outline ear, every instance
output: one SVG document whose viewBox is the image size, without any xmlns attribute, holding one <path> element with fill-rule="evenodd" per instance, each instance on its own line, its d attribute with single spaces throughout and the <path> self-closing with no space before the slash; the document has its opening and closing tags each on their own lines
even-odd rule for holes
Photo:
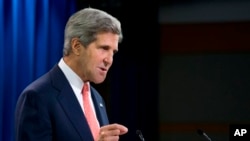
<svg viewBox="0 0 250 141">
<path fill-rule="evenodd" d="M 81 44 L 78 38 L 73 38 L 71 41 L 71 43 L 72 53 L 78 56 L 80 55 L 81 47 L 82 49 Z"/>
</svg>

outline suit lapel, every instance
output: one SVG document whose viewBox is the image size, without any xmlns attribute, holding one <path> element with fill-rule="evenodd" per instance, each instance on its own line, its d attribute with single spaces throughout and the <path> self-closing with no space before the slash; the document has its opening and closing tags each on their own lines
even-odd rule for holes
<svg viewBox="0 0 250 141">
<path fill-rule="evenodd" d="M 70 122 L 71 122 L 81 137 L 83 141 L 88 140 L 93 140 L 93 138 L 82 110 L 79 103 L 76 98 L 72 89 L 69 83 L 63 73 L 57 65 L 51 72 L 52 82 L 55 87 L 60 91 L 60 93 L 57 98 Z"/>
</svg>

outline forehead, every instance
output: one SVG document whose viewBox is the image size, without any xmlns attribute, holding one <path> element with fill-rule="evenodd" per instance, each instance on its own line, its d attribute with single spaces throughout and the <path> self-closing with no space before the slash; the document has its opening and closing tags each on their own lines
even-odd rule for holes
<svg viewBox="0 0 250 141">
<path fill-rule="evenodd" d="M 99 44 L 104 44 L 112 46 L 118 46 L 119 40 L 119 35 L 117 34 L 112 33 L 108 32 L 104 32 L 106 33 L 98 33 L 96 36 L 96 42 Z"/>
</svg>

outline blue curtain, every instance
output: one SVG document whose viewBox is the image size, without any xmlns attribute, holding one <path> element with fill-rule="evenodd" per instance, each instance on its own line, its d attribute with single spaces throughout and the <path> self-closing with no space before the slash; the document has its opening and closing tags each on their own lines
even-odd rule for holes
<svg viewBox="0 0 250 141">
<path fill-rule="evenodd" d="M 76 2 L 73 0 L 1 0 L 0 3 L 0 141 L 14 141 L 14 112 L 17 99 L 23 89 L 32 81 L 46 72 L 59 60 L 62 55 L 63 39 L 64 27 L 69 16 L 76 11 Z"/>
</svg>

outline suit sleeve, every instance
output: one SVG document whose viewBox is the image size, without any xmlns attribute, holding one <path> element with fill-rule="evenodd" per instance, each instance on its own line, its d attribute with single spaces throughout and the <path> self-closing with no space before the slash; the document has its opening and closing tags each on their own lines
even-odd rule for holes
<svg viewBox="0 0 250 141">
<path fill-rule="evenodd" d="M 38 94 L 34 91 L 30 90 L 21 94 L 20 98 L 18 100 L 16 110 L 16 115 L 15 119 L 16 125 L 16 141 L 51 141 L 52 139 L 52 134 L 51 125 L 48 112 L 45 107 L 46 107 L 41 99 L 38 97 L 42 96 Z"/>
</svg>

